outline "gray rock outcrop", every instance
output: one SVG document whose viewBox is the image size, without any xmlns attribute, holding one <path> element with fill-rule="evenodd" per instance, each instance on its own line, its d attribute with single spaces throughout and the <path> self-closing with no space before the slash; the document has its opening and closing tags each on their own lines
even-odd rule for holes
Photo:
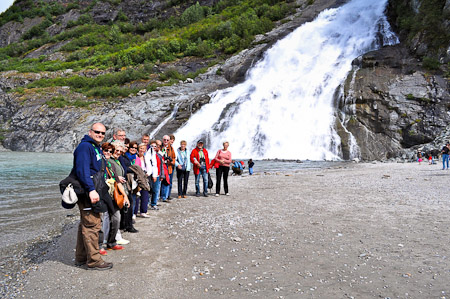
<svg viewBox="0 0 450 299">
<path fill-rule="evenodd" d="M 449 129 L 450 119 L 450 96 L 447 81 L 441 75 L 431 74 L 423 69 L 402 45 L 396 45 L 366 54 L 354 62 L 355 70 L 348 78 L 340 104 L 340 110 L 345 113 L 346 117 L 343 121 L 348 131 L 352 133 L 360 149 L 360 156 L 366 160 L 385 160 L 395 157 L 410 156 L 419 148 L 423 148 Z M 349 145 L 344 143 L 342 148 L 349 148 Z M 343 137 L 344 142 L 349 137 Z M 341 136 L 346 135 L 341 131 Z"/>
</svg>

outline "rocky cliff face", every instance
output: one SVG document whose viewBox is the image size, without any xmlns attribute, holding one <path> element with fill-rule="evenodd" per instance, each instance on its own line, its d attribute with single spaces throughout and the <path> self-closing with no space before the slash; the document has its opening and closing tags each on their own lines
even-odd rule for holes
<svg viewBox="0 0 450 299">
<path fill-rule="evenodd" d="M 347 115 L 343 121 L 346 125 L 347 130 L 353 134 L 360 149 L 361 157 L 367 160 L 384 160 L 396 157 L 409 157 L 419 148 L 428 151 L 442 146 L 442 144 L 432 144 L 437 138 L 448 133 L 450 121 L 450 95 L 448 89 L 448 81 L 439 74 L 431 74 L 422 68 L 415 58 L 411 57 L 408 50 L 403 45 L 397 45 L 369 53 L 354 62 L 355 71 L 348 77 L 339 109 Z M 341 129 L 341 136 L 346 134 Z"/>
<path fill-rule="evenodd" d="M 388 14 L 394 27 L 399 31 L 400 45 L 388 47 L 366 54 L 354 61 L 354 71 L 350 73 L 344 88 L 344 93 L 339 100 L 338 109 L 345 117 L 340 114 L 340 121 L 337 127 L 343 142 L 342 146 L 344 157 L 351 157 L 352 140 L 349 136 L 350 131 L 359 147 L 359 156 L 366 160 L 384 160 L 392 158 L 411 158 L 419 149 L 427 153 L 436 152 L 450 139 L 450 104 L 448 63 L 450 59 L 450 42 L 448 32 L 450 32 L 450 23 L 447 18 L 450 14 L 450 4 L 449 0 L 430 7 L 432 1 L 415 1 L 391 0 L 389 6 Z M 429 22 L 428 27 L 411 29 L 407 26 L 401 26 L 402 22 L 412 21 L 423 22 L 424 18 Z M 430 38 L 431 27 L 437 32 L 444 32 L 438 40 Z M 405 10 L 408 16 L 401 15 L 401 9 Z M 441 63 L 440 67 L 436 67 L 439 59 Z"/>
<path fill-rule="evenodd" d="M 224 88 L 242 81 L 248 68 L 262 57 L 265 49 L 281 38 L 285 36 L 303 23 L 311 20 L 326 8 L 340 5 L 341 1 L 318 0 L 313 4 L 301 10 L 287 22 L 265 35 L 258 36 L 252 48 L 245 50 L 229 59 L 225 63 L 212 67 L 205 73 L 192 80 L 166 87 L 162 87 L 152 92 L 141 92 L 136 95 L 121 100 L 117 103 L 106 103 L 99 105 L 92 105 L 89 110 L 71 107 L 59 108 L 50 108 L 45 104 L 45 99 L 39 98 L 29 100 L 22 106 L 20 97 L 0 92 L 0 110 L 2 114 L 1 122 L 6 133 L 3 143 L 4 147 L 17 151 L 28 151 L 69 152 L 73 150 L 93 122 L 103 122 L 108 128 L 106 139 L 112 138 L 113 128 L 120 127 L 126 130 L 128 137 L 132 140 L 137 140 L 145 133 L 160 137 L 165 134 L 171 133 L 184 124 L 195 111 L 210 100 L 210 93 L 218 89 Z M 0 75 L 0 89 L 9 89 L 26 84 L 42 77 L 66 76 L 64 72 L 33 74 L 26 74 L 22 76 L 11 76 L 7 72 Z M 179 69 L 188 67 L 184 65 L 171 65 Z"/>
</svg>

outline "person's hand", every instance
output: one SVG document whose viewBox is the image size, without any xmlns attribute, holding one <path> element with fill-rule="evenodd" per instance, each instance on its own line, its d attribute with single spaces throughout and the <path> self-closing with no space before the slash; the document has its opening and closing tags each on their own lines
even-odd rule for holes
<svg viewBox="0 0 450 299">
<path fill-rule="evenodd" d="M 201 164 L 197 161 L 196 160 L 196 165 L 199 167 L 201 167 Z"/>
<path fill-rule="evenodd" d="M 89 192 L 89 197 L 91 201 L 92 205 L 93 204 L 99 201 L 100 199 L 99 195 L 96 190 L 94 190 Z"/>
<path fill-rule="evenodd" d="M 126 181 L 126 179 L 124 177 L 120 176 L 118 176 L 120 184 L 121 183 L 125 183 Z"/>
<path fill-rule="evenodd" d="M 153 177 L 153 182 L 156 183 L 157 179 L 157 177 Z"/>
<path fill-rule="evenodd" d="M 181 167 L 183 166 L 179 165 L 176 167 L 181 170 L 183 168 Z"/>
</svg>

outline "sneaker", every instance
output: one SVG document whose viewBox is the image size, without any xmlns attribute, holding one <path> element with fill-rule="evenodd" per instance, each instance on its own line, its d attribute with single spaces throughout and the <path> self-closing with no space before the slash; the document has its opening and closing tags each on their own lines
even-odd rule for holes
<svg viewBox="0 0 450 299">
<path fill-rule="evenodd" d="M 130 241 L 125 239 L 122 239 L 116 242 L 118 243 L 116 244 L 121 245 L 126 245 L 130 243 Z"/>
<path fill-rule="evenodd" d="M 226 193 L 226 196 L 230 196 L 230 194 L 228 193 Z"/>
<path fill-rule="evenodd" d="M 111 250 L 123 250 L 124 248 L 124 247 L 120 245 L 116 245 L 112 247 L 109 247 L 106 249 Z"/>
<path fill-rule="evenodd" d="M 133 214 L 132 219 L 132 220 L 136 220 L 136 214 Z"/>
<path fill-rule="evenodd" d="M 91 267 L 88 267 L 89 270 L 107 270 L 112 268 L 113 267 L 113 263 L 108 262 L 104 262 L 99 265 Z"/>
<path fill-rule="evenodd" d="M 150 210 L 158 210 L 160 209 L 156 206 L 152 206 L 151 208 L 150 206 Z"/>
<path fill-rule="evenodd" d="M 219 194 L 216 193 L 215 196 L 218 197 L 219 197 Z"/>
<path fill-rule="evenodd" d="M 194 196 L 199 197 L 200 197 L 200 194 L 198 193 Z"/>
<path fill-rule="evenodd" d="M 183 196 L 178 196 L 178 199 L 181 199 L 182 197 Z"/>
<path fill-rule="evenodd" d="M 100 248 L 99 251 L 100 255 L 104 256 L 107 255 L 107 251 L 103 248 Z"/>
<path fill-rule="evenodd" d="M 208 194 L 206 193 L 203 194 L 204 197 L 208 197 Z"/>
<path fill-rule="evenodd" d="M 187 198 L 187 196 L 185 195 L 181 196 L 184 198 Z"/>
<path fill-rule="evenodd" d="M 169 202 L 168 200 L 162 200 L 162 202 L 166 203 L 170 203 Z"/>
<path fill-rule="evenodd" d="M 125 230 L 126 232 L 135 233 L 139 232 L 136 228 L 132 227 L 130 228 Z"/>
<path fill-rule="evenodd" d="M 141 216 L 139 217 L 146 218 L 150 218 L 150 216 L 146 213 L 141 213 Z"/>
</svg>

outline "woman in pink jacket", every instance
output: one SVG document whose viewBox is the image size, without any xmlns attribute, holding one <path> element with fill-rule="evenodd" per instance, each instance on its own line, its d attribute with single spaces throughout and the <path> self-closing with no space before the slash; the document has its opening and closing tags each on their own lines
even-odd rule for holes
<svg viewBox="0 0 450 299">
<path fill-rule="evenodd" d="M 216 195 L 214 196 L 219 196 L 220 192 L 220 189 L 221 179 L 223 175 L 224 188 L 225 194 L 229 196 L 228 187 L 228 175 L 232 158 L 231 152 L 229 150 L 228 152 L 229 142 L 225 141 L 223 144 L 223 149 L 218 150 L 218 151 L 214 159 L 217 165 L 218 162 L 219 166 L 216 170 Z"/>
</svg>

